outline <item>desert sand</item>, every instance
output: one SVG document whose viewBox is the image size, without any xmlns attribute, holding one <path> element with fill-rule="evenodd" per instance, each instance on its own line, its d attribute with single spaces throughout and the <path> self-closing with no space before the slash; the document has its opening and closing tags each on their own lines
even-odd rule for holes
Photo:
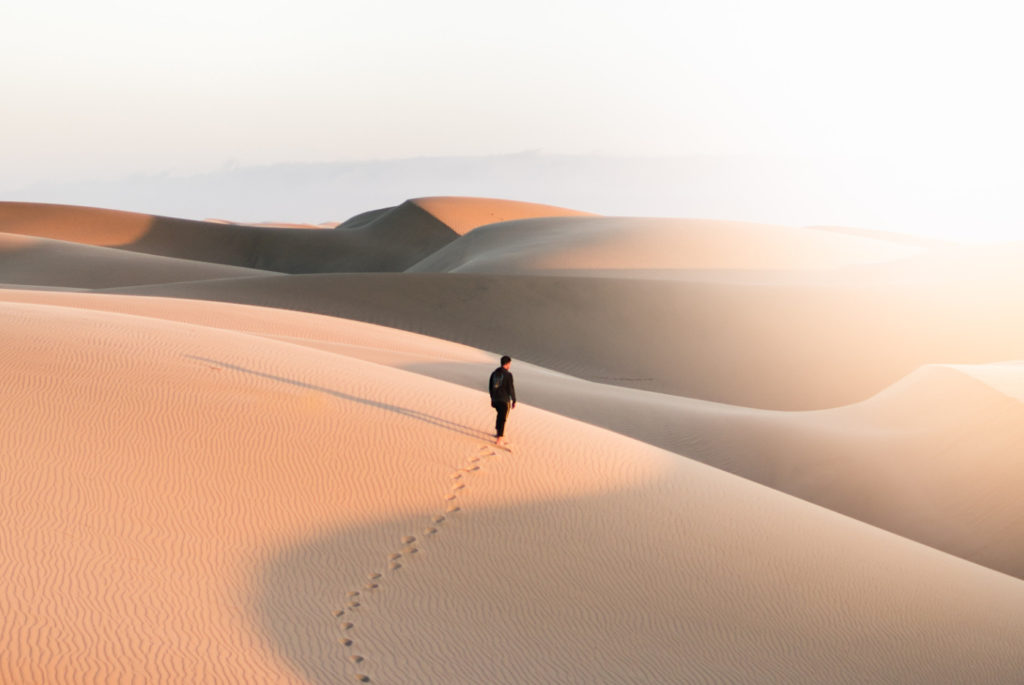
<svg viewBox="0 0 1024 685">
<path fill-rule="evenodd" d="M 0 567 L 6 582 L 0 598 L 0 682 L 743 683 L 1012 683 L 1024 672 L 1024 557 L 1017 542 L 1024 533 L 1024 401 L 1021 245 L 971 249 L 859 232 L 691 220 L 600 217 L 539 205 L 473 198 L 422 198 L 355 217 L 333 229 L 195 222 L 86 208 L 0 203 L 0 347 L 5 428 L 0 438 Z M 511 354 L 520 402 L 509 420 L 509 450 L 493 447 L 493 414 L 482 385 L 502 352 Z"/>
</svg>

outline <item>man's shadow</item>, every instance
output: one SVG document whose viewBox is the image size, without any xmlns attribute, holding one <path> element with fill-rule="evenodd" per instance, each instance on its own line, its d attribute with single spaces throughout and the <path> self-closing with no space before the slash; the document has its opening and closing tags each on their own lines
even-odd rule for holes
<svg viewBox="0 0 1024 685">
<path fill-rule="evenodd" d="M 438 427 L 476 439 L 485 439 L 489 440 L 493 437 L 484 431 L 439 417 L 416 410 L 365 398 L 291 379 L 250 369 L 220 361 L 192 355 L 186 355 L 187 358 L 213 365 L 222 368 L 292 385 L 298 387 L 323 393 L 327 395 L 372 407 L 389 411 Z"/>
</svg>

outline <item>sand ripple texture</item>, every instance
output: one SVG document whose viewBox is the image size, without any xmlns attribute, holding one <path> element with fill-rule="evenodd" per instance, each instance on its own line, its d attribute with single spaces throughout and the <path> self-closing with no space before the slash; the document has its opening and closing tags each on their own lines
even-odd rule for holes
<svg viewBox="0 0 1024 685">
<path fill-rule="evenodd" d="M 74 299 L 54 297 L 49 303 L 0 303 L 0 396 L 5 418 L 0 438 L 0 574 L 0 683 L 206 682 L 385 683 L 1013 682 L 1024 669 L 1024 586 L 1018 581 L 788 496 L 616 434 L 523 405 L 510 418 L 511 452 L 489 447 L 490 410 L 483 393 L 348 356 L 321 330 L 321 349 L 282 340 L 284 322 L 268 311 L 267 335 L 152 317 L 56 305 Z M 304 336 L 314 337 L 321 317 L 309 317 Z M 380 330 L 363 341 L 388 347 Z"/>
</svg>

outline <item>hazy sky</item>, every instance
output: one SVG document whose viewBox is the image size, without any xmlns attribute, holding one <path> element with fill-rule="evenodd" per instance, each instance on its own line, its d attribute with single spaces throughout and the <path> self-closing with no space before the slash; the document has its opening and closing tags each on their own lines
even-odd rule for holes
<svg viewBox="0 0 1024 685">
<path fill-rule="evenodd" d="M 103 178 L 135 173 L 187 174 L 240 165 L 523 152 L 643 155 L 734 154 L 850 156 L 912 160 L 926 175 L 939 166 L 968 166 L 995 179 L 1018 172 L 1024 153 L 1024 98 L 1019 78 L 1024 55 L 1018 2 L 751 0 L 678 1 L 524 0 L 508 3 L 461 0 L 352 2 L 345 0 L 177 0 L 168 3 L 133 0 L 13 0 L 0 6 L 0 191 L 39 181 Z"/>
</svg>

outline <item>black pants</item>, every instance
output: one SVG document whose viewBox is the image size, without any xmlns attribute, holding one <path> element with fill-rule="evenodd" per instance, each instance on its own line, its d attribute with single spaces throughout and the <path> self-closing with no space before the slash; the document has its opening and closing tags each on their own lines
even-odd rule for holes
<svg viewBox="0 0 1024 685">
<path fill-rule="evenodd" d="M 510 403 L 504 402 L 492 402 L 492 407 L 496 410 L 497 414 L 495 427 L 496 429 L 496 435 L 503 438 L 505 425 L 510 408 Z"/>
</svg>

